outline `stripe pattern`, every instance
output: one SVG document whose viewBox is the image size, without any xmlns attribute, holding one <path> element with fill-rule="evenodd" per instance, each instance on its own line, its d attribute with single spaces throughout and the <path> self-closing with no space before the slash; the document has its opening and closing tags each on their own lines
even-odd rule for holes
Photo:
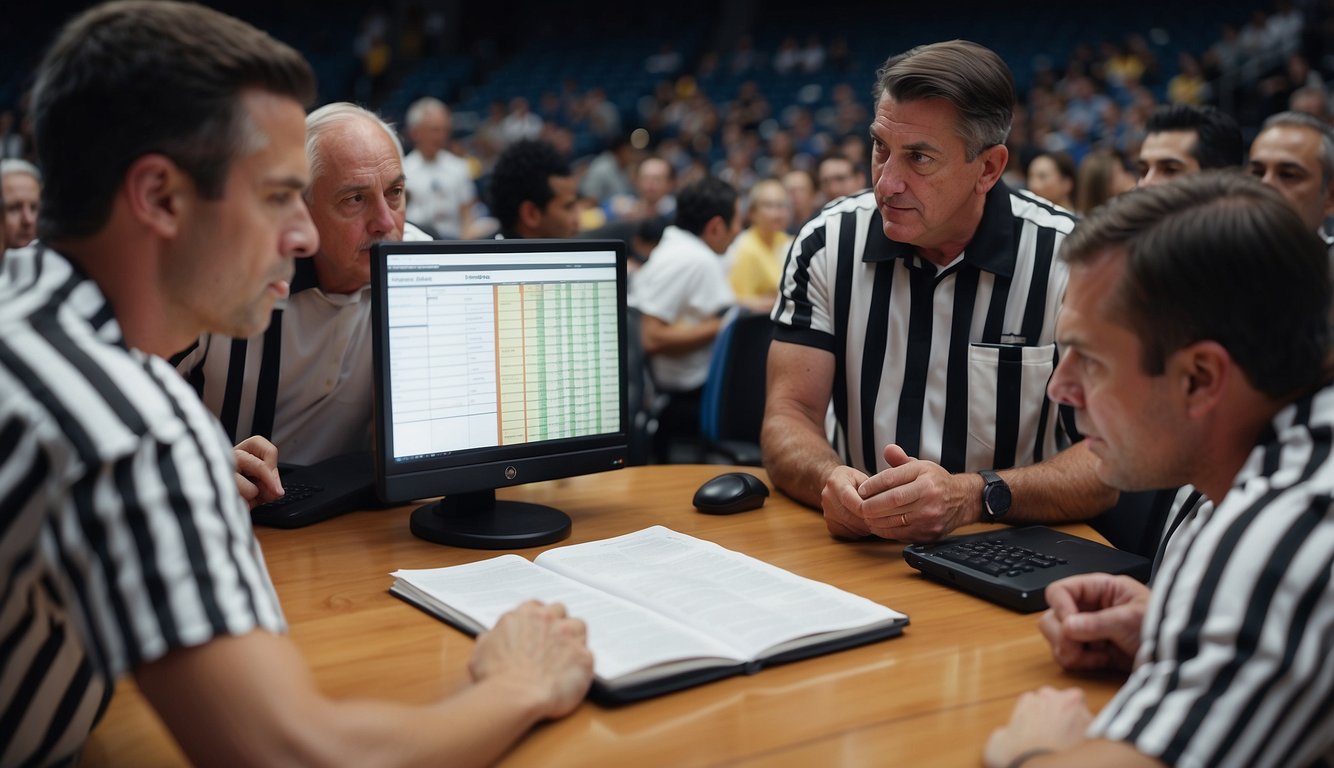
<svg viewBox="0 0 1334 768">
<path fill-rule="evenodd" d="M 1197 506 L 1172 534 L 1155 577 L 1134 674 L 1092 724 L 1091 736 L 1125 741 L 1172 766 L 1334 766 L 1334 535 L 1334 385 L 1281 411 L 1253 451 L 1221 504 Z"/>
<path fill-rule="evenodd" d="M 6 254 L 0 279 L 0 589 L 0 765 L 71 763 L 108 702 L 120 674 L 178 648 L 201 644 L 216 636 L 242 634 L 257 628 L 283 632 L 286 625 L 234 481 L 232 449 L 214 420 L 175 371 L 163 360 L 125 348 L 109 304 L 95 285 L 60 255 L 39 244 Z"/>
<path fill-rule="evenodd" d="M 1056 252 L 1075 222 L 1071 215 L 1038 199 L 1017 194 L 998 183 L 988 194 L 979 228 L 961 257 L 943 270 L 918 256 L 913 247 L 888 240 L 871 190 L 833 202 L 802 229 L 789 251 L 779 298 L 773 312 L 776 339 L 826 350 L 835 356 L 831 442 L 845 463 L 871 473 L 887 468 L 881 452 L 887 443 L 898 443 L 909 455 L 937 462 L 951 472 L 1029 465 L 1053 454 L 1071 439 L 1045 389 L 1056 362 L 1055 321 L 1068 275 Z"/>
</svg>

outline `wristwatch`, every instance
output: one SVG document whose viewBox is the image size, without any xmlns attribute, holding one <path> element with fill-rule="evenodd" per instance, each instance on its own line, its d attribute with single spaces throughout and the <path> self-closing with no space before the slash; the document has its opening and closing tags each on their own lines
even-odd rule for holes
<svg viewBox="0 0 1334 768">
<path fill-rule="evenodd" d="M 1012 497 L 1009 486 L 995 471 L 985 470 L 979 472 L 985 483 L 982 493 L 982 503 L 984 519 L 991 522 L 1000 521 L 1010 512 Z"/>
</svg>

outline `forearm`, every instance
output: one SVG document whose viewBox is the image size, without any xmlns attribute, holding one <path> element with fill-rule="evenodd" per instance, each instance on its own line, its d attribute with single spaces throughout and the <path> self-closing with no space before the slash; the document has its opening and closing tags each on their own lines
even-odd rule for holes
<svg viewBox="0 0 1334 768">
<path fill-rule="evenodd" d="M 1096 459 L 1089 451 L 1084 443 L 1079 443 L 1038 464 L 998 472 L 1010 487 L 1013 497 L 1013 508 L 1006 522 L 1019 523 L 1055 523 L 1086 520 L 1108 509 L 1116 503 L 1118 492 L 1100 481 L 1096 474 Z M 981 483 L 978 482 L 978 511 L 980 520 L 980 495 Z"/>
<path fill-rule="evenodd" d="M 533 698 L 531 688 L 497 679 L 489 679 L 472 685 L 441 702 L 427 707 L 417 707 L 374 701 L 330 701 L 330 714 L 318 747 L 318 761 L 334 765 L 412 766 L 423 765 L 479 766 L 492 764 L 541 719 L 541 703 Z"/>
<path fill-rule="evenodd" d="M 722 320 L 718 317 L 711 317 L 697 323 L 677 323 L 670 325 L 657 320 L 651 322 L 645 317 L 643 340 L 645 352 L 650 355 L 660 354 L 675 355 L 686 353 L 707 345 L 715 339 L 721 327 Z"/>
<path fill-rule="evenodd" d="M 761 447 L 765 468 L 776 487 L 795 500 L 817 509 L 821 507 L 821 495 L 831 471 L 843 465 L 822 431 L 815 427 L 811 415 L 798 415 L 780 407 L 771 409 L 766 415 L 761 432 Z"/>
<path fill-rule="evenodd" d="M 203 765 L 348 765 L 405 766 L 432 764 L 482 765 L 493 761 L 543 716 L 537 690 L 509 676 L 493 675 L 429 706 L 415 706 L 383 701 L 329 699 L 321 693 L 294 644 L 286 637 L 255 631 L 246 636 L 217 638 L 205 645 L 176 651 L 136 670 L 137 682 L 192 763 Z"/>
<path fill-rule="evenodd" d="M 1022 768 L 1057 768 L 1075 765 L 1085 768 L 1161 768 L 1164 764 L 1160 761 L 1144 755 L 1128 744 L 1123 742 L 1098 739 L 1085 741 L 1077 746 L 1062 751 L 1039 754 L 1022 762 Z"/>
</svg>

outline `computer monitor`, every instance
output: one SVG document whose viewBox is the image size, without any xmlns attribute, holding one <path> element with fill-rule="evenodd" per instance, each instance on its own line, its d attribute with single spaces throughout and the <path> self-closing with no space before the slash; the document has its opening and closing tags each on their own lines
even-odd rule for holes
<svg viewBox="0 0 1334 768">
<path fill-rule="evenodd" d="M 379 243 L 372 248 L 373 343 L 375 372 L 375 475 L 378 494 L 390 504 L 443 495 L 445 499 L 416 509 L 411 516 L 412 533 L 430 541 L 462 547 L 504 549 L 547 544 L 569 536 L 571 521 L 563 512 L 548 506 L 496 499 L 498 488 L 624 467 L 629 443 L 625 332 L 626 254 L 624 242 L 601 240 L 490 240 Z"/>
</svg>

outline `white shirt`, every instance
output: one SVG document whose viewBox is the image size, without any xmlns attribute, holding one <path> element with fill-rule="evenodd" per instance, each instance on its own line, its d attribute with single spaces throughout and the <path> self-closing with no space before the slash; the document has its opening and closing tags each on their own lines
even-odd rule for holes
<svg viewBox="0 0 1334 768">
<path fill-rule="evenodd" d="M 734 304 L 735 299 L 722 266 L 721 257 L 697 236 L 676 226 L 668 226 L 646 264 L 636 274 L 629 299 L 630 306 L 669 325 L 678 323 L 695 324 L 717 315 Z M 684 392 L 700 387 L 704 384 L 713 347 L 711 343 L 681 355 L 653 354 L 650 362 L 657 385 L 671 391 Z"/>
<path fill-rule="evenodd" d="M 432 228 L 442 239 L 457 239 L 463 236 L 460 209 L 476 200 L 476 191 L 466 161 L 446 151 L 439 151 L 433 160 L 426 160 L 419 151 L 414 150 L 404 158 L 403 167 L 408 195 L 406 214 L 408 219 Z"/>
</svg>

